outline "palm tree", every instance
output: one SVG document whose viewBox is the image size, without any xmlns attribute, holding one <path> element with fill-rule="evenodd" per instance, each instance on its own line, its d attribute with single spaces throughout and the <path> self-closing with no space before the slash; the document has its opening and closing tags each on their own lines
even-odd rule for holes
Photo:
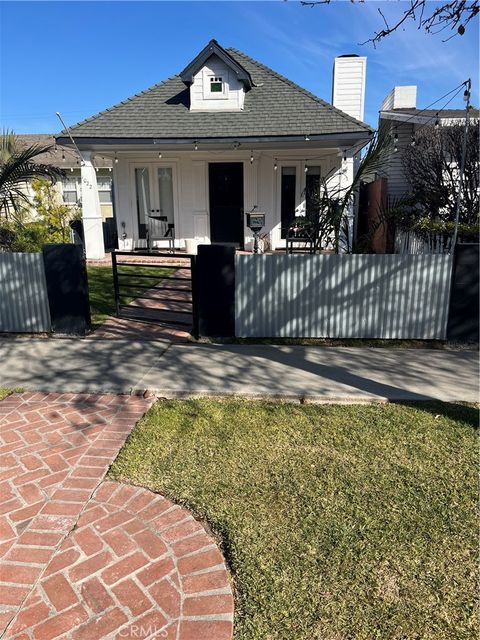
<svg viewBox="0 0 480 640">
<path fill-rule="evenodd" d="M 35 177 L 45 177 L 53 182 L 65 174 L 61 169 L 35 162 L 36 157 L 53 149 L 53 145 L 34 145 L 21 149 L 18 140 L 12 131 L 3 131 L 0 137 L 0 218 L 8 219 L 17 217 L 22 205 L 30 205 L 30 200 L 25 188 L 29 181 Z"/>
<path fill-rule="evenodd" d="M 375 133 L 372 137 L 364 154 L 359 163 L 352 181 L 348 186 L 338 185 L 337 180 L 332 180 L 332 176 L 338 171 L 338 167 L 333 168 L 309 194 L 309 198 L 312 203 L 312 210 L 305 220 L 305 224 L 309 227 L 311 236 L 313 240 L 313 251 L 317 251 L 332 243 L 336 254 L 341 249 L 349 254 L 353 249 L 353 240 L 350 235 L 348 212 L 354 201 L 362 181 L 378 172 L 383 170 L 390 151 L 392 147 L 392 136 L 390 130 L 386 129 Z"/>
</svg>

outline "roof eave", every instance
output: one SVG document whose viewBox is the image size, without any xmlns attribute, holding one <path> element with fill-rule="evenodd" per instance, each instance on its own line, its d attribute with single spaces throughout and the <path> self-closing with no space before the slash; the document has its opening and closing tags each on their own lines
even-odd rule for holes
<svg viewBox="0 0 480 640">
<path fill-rule="evenodd" d="M 126 146 L 133 145 L 146 146 L 165 145 L 175 147 L 190 146 L 200 143 L 205 145 L 212 144 L 239 144 L 244 145 L 274 143 L 297 143 L 302 147 L 307 148 L 315 143 L 324 143 L 329 142 L 336 143 L 336 146 L 340 146 L 344 143 L 368 142 L 373 134 L 372 130 L 349 132 L 340 132 L 325 134 L 309 134 L 307 141 L 304 135 L 262 136 L 248 136 L 202 137 L 167 138 L 149 137 L 132 138 L 108 137 L 81 137 L 75 136 L 75 142 L 81 148 L 96 146 Z M 71 146 L 72 142 L 68 137 L 56 137 L 57 144 Z"/>
</svg>

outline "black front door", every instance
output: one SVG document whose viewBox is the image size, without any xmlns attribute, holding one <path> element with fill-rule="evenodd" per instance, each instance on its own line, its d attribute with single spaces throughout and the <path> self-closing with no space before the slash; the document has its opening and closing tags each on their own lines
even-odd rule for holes
<svg viewBox="0 0 480 640">
<path fill-rule="evenodd" d="M 209 168 L 210 229 L 211 233 L 211 241 L 215 243 L 231 243 L 243 248 L 244 241 L 243 198 L 243 163 L 210 163 Z"/>
</svg>

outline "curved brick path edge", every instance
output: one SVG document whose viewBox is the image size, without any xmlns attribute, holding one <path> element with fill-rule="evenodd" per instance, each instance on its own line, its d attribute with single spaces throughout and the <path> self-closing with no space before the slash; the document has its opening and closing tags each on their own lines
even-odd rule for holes
<svg viewBox="0 0 480 640">
<path fill-rule="evenodd" d="M 106 471 L 136 422 L 150 405 L 151 401 L 133 397 L 44 394 L 15 394 L 0 403 L 0 495 L 2 502 L 0 521 L 0 622 L 5 631 L 2 638 L 21 640 L 136 638 L 151 638 L 175 640 L 231 640 L 233 633 L 233 595 L 223 557 L 214 540 L 189 512 L 161 496 L 143 488 L 103 480 Z"/>
</svg>

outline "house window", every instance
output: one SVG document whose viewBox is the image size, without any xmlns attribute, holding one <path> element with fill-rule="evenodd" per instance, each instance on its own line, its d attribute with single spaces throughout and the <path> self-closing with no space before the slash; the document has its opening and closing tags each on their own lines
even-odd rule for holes
<svg viewBox="0 0 480 640">
<path fill-rule="evenodd" d="M 100 204 L 112 204 L 112 179 L 107 176 L 98 176 L 97 181 L 98 191 Z"/>
<path fill-rule="evenodd" d="M 320 200 L 320 184 L 321 172 L 319 166 L 308 166 L 308 172 L 306 173 L 305 196 L 306 216 L 314 215 L 319 212 Z"/>
<path fill-rule="evenodd" d="M 286 167 L 282 167 L 281 176 L 281 192 L 280 196 L 281 200 L 281 237 L 286 238 L 288 229 L 295 217 L 296 199 L 296 167 Z"/>
<path fill-rule="evenodd" d="M 223 78 L 219 76 L 213 76 L 211 77 L 210 78 L 210 92 L 213 93 L 222 93 L 224 92 L 223 83 Z"/>
<path fill-rule="evenodd" d="M 167 218 L 167 222 L 173 224 L 174 220 L 173 184 L 172 171 L 172 167 L 165 167 L 161 168 L 158 168 L 158 185 L 159 193 L 160 215 Z"/>
<path fill-rule="evenodd" d="M 150 190 L 149 171 L 148 167 L 143 167 L 139 168 L 135 168 L 136 205 L 137 211 L 138 227 L 139 239 L 146 239 L 147 219 L 151 209 L 150 198 Z"/>
<path fill-rule="evenodd" d="M 73 177 L 67 177 L 62 181 L 62 185 L 63 199 L 65 204 L 71 204 L 73 205 L 77 203 L 79 199 L 77 192 L 77 178 Z"/>
</svg>

